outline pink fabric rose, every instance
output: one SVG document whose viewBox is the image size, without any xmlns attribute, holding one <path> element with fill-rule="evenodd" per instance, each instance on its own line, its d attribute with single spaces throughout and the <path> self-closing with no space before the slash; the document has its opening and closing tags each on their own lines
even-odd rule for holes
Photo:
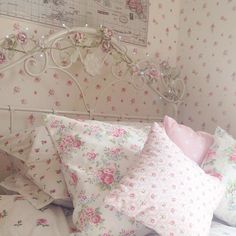
<svg viewBox="0 0 236 236">
<path fill-rule="evenodd" d="M 101 170 L 98 173 L 98 177 L 101 182 L 106 185 L 111 185 L 114 181 L 114 170 L 113 170 L 109 168 Z"/>
<path fill-rule="evenodd" d="M 113 130 L 112 135 L 112 136 L 117 137 L 121 137 L 125 135 L 126 133 L 127 132 L 123 129 L 121 128 L 117 128 Z"/>
<path fill-rule="evenodd" d="M 72 135 L 68 135 L 64 137 L 63 137 L 61 141 L 59 146 L 62 152 L 64 152 L 69 148 L 77 148 L 79 149 L 81 147 L 82 143 L 79 139 L 77 139 Z"/>
<path fill-rule="evenodd" d="M 79 216 L 78 222 L 79 222 L 81 230 L 83 228 L 84 228 L 87 222 L 87 219 L 85 214 L 83 213 L 85 212 L 81 212 Z"/>
<path fill-rule="evenodd" d="M 112 45 L 110 40 L 103 40 L 101 46 L 102 46 L 102 50 L 107 53 L 108 52 L 111 50 Z"/>
<path fill-rule="evenodd" d="M 111 155 L 118 155 L 121 151 L 121 149 L 119 148 L 112 148 L 111 151 Z"/>
<path fill-rule="evenodd" d="M 60 122 L 57 120 L 55 120 L 51 122 L 50 125 L 51 128 L 57 128 L 59 126 Z"/>
<path fill-rule="evenodd" d="M 113 34 L 112 30 L 109 29 L 104 27 L 103 30 L 103 31 L 105 38 L 112 39 L 110 38 L 114 35 Z"/>
<path fill-rule="evenodd" d="M 89 160 L 93 160 L 96 159 L 97 154 L 94 152 L 89 152 L 88 151 L 87 156 Z"/>
<path fill-rule="evenodd" d="M 90 220 L 91 222 L 91 223 L 95 224 L 99 224 L 101 221 L 101 216 L 97 214 L 93 216 L 92 216 Z"/>
<path fill-rule="evenodd" d="M 148 78 L 153 79 L 151 80 L 158 79 L 160 77 L 160 73 L 158 69 L 153 66 L 152 66 L 145 72 L 147 73 L 145 73 Z"/>
<path fill-rule="evenodd" d="M 23 32 L 19 32 L 16 37 L 18 41 L 22 44 L 26 44 L 28 40 L 27 34 Z"/>
<path fill-rule="evenodd" d="M 94 216 L 95 214 L 95 210 L 92 208 L 86 208 L 84 212 L 86 216 L 86 217 L 90 218 Z"/>
<path fill-rule="evenodd" d="M 235 153 L 232 157 L 231 155 L 231 160 L 236 162 L 236 155 Z"/>
<path fill-rule="evenodd" d="M 72 173 L 71 172 L 71 176 L 69 177 L 71 177 L 71 181 L 72 185 L 77 185 L 78 181 L 78 178 L 76 174 Z"/>
</svg>

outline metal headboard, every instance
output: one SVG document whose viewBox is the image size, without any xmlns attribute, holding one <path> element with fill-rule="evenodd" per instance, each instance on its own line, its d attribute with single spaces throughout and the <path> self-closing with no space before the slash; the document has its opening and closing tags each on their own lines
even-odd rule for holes
<svg viewBox="0 0 236 236">
<path fill-rule="evenodd" d="M 95 112 L 97 104 L 92 108 L 88 105 L 83 89 L 78 81 L 70 71 L 71 66 L 79 60 L 88 74 L 92 76 L 97 76 L 101 72 L 103 64 L 110 55 L 112 60 L 111 72 L 114 78 L 101 92 L 99 96 L 103 96 L 105 90 L 117 83 L 126 82 L 133 85 L 135 89 L 140 90 L 144 84 L 155 92 L 158 97 L 167 103 L 173 105 L 176 114 L 177 114 L 178 106 L 182 100 L 185 92 L 184 82 L 180 79 L 178 70 L 169 66 L 166 61 L 157 63 L 148 59 L 136 61 L 127 53 L 127 48 L 114 38 L 111 30 L 101 26 L 100 29 L 96 29 L 85 27 L 66 28 L 47 37 L 43 36 L 39 39 L 30 38 L 25 32 L 19 32 L 16 34 L 11 34 L 0 40 L 0 73 L 3 73 L 11 69 L 20 64 L 24 64 L 24 69 L 27 74 L 31 76 L 39 76 L 49 69 L 54 69 L 59 70 L 64 73 L 72 79 L 82 95 L 85 112 L 73 111 L 67 111 L 18 107 L 14 107 L 7 105 L 4 107 L 0 107 L 1 111 L 9 111 L 10 115 L 10 129 L 12 129 L 15 112 L 53 113 L 67 115 L 81 115 L 93 119 L 105 117 L 124 119 L 149 121 L 154 120 L 162 120 L 162 117 L 131 116 L 122 114 L 107 114 Z M 43 62 L 36 72 L 35 69 L 38 62 L 35 56 L 40 56 Z M 122 75 L 116 72 L 116 68 L 122 65 L 125 69 Z M 156 84 L 161 84 L 162 88 L 161 90 L 156 89 Z M 100 49 L 95 52 L 91 51 L 94 49 Z"/>
</svg>

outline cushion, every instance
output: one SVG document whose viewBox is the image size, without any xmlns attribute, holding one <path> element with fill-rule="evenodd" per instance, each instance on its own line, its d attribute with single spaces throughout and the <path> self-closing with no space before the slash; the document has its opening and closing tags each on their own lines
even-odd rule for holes
<svg viewBox="0 0 236 236">
<path fill-rule="evenodd" d="M 24 164 L 24 169 L 22 166 L 20 169 L 21 174 L 24 175 L 34 182 L 39 188 L 56 200 L 61 200 L 70 201 L 69 196 L 63 175 L 61 172 L 61 166 L 60 159 L 54 146 L 52 142 L 49 134 L 46 128 L 42 126 L 34 129 L 25 130 L 2 138 L 0 140 L 0 148 L 9 154 L 15 157 L 19 160 Z"/>
<path fill-rule="evenodd" d="M 165 116 L 164 121 L 164 126 L 167 134 L 172 141 L 182 150 L 184 154 L 196 162 L 196 163 L 201 164 L 209 148 L 213 143 L 214 139 L 213 138 L 210 134 L 203 132 L 200 131 L 196 132 L 189 127 L 182 125 L 179 124 L 173 119 L 171 117 Z"/>
<path fill-rule="evenodd" d="M 233 226 L 236 226 L 236 140 L 232 137 L 224 130 L 218 127 L 215 132 L 214 139 L 215 140 L 213 146 L 209 150 L 207 154 L 205 159 L 202 164 L 202 168 L 208 173 L 212 175 L 217 177 L 222 180 L 226 187 L 226 191 L 224 196 L 219 206 L 215 212 L 215 216 Z"/>
<path fill-rule="evenodd" d="M 37 209 L 41 209 L 53 202 L 53 198 L 40 189 L 32 182 L 26 177 L 21 175 L 20 173 L 15 173 L 8 177 L 3 181 L 0 183 L 0 187 L 1 186 L 8 190 L 13 191 L 20 194 L 28 201 Z"/>
<path fill-rule="evenodd" d="M 208 235 L 214 210 L 217 206 L 223 194 L 223 188 L 218 179 L 207 174 L 194 162 L 184 155 L 182 151 L 171 141 L 164 130 L 156 123 L 153 126 L 136 167 L 131 170 L 128 175 L 123 178 L 119 186 L 112 190 L 106 198 L 106 203 L 114 207 L 119 211 L 153 229 L 162 236 L 198 236 L 206 236 Z"/>
<path fill-rule="evenodd" d="M 79 231 L 81 236 L 94 235 L 129 235 L 133 236 L 137 235 L 137 231 L 144 228 L 144 226 L 136 222 L 104 204 L 104 198 L 108 193 L 120 180 L 137 160 L 142 149 L 148 133 L 140 129 L 134 128 L 129 126 L 117 125 L 95 121 L 78 121 L 63 117 L 48 115 L 46 125 L 57 148 L 63 164 L 63 171 L 68 187 L 68 189 L 73 199 L 73 204 L 75 208 L 73 216 L 73 220 Z"/>
</svg>

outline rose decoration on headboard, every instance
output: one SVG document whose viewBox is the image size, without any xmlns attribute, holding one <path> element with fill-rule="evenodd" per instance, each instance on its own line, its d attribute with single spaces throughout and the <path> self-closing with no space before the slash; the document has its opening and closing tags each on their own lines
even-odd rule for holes
<svg viewBox="0 0 236 236">
<path fill-rule="evenodd" d="M 102 26 L 97 30 L 85 27 L 83 28 L 66 28 L 62 31 L 58 33 L 40 37 L 38 40 L 35 35 L 31 35 L 29 31 L 24 31 L 18 30 L 15 34 L 11 34 L 0 40 L 0 64 L 5 70 L 15 63 L 23 62 L 25 70 L 30 76 L 39 76 L 46 70 L 47 66 L 52 66 L 62 70 L 69 69 L 72 65 L 78 61 L 82 63 L 86 72 L 91 75 L 90 79 L 101 74 L 105 63 L 108 59 L 112 66 L 111 72 L 115 78 L 121 80 L 126 76 L 135 87 L 140 88 L 145 84 L 147 85 L 162 98 L 166 101 L 177 104 L 182 99 L 184 91 L 184 83 L 178 78 L 179 72 L 176 68 L 172 68 L 168 62 L 164 61 L 160 63 L 155 60 L 151 60 L 147 58 L 141 61 L 137 62 L 128 55 L 128 51 L 125 45 L 120 45 L 119 41 L 114 38 L 112 30 Z M 127 4 L 130 9 L 138 13 L 142 13 L 142 2 L 139 0 L 127 0 Z M 160 84 L 165 89 L 159 92 L 158 88 Z"/>
</svg>

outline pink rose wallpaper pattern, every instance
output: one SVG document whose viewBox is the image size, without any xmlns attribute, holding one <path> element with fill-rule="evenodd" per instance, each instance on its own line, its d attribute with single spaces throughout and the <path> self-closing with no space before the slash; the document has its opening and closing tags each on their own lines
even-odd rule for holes
<svg viewBox="0 0 236 236">
<path fill-rule="evenodd" d="M 236 135 L 236 125 L 235 121 L 236 109 L 235 95 L 236 97 L 236 68 L 235 64 L 236 58 L 236 29 L 235 25 L 236 19 L 236 1 L 232 0 L 213 1 L 201 0 L 181 0 L 180 21 L 180 26 L 178 48 L 177 65 L 181 70 L 181 77 L 185 80 L 187 87 L 187 92 L 184 102 L 179 110 L 179 121 L 196 129 L 206 130 L 213 133 L 217 125 L 229 131 L 232 135 Z"/>
</svg>

